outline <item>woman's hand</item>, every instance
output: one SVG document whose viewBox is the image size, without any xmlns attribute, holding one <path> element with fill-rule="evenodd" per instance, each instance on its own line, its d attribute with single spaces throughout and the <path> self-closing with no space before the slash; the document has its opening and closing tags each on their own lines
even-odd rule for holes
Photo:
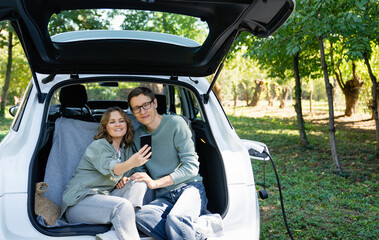
<svg viewBox="0 0 379 240">
<path fill-rule="evenodd" d="M 152 148 L 147 145 L 145 145 L 137 152 L 131 156 L 128 160 L 133 166 L 134 167 L 138 167 L 144 164 L 149 160 L 147 159 L 151 156 L 152 152 L 149 150 Z"/>
<path fill-rule="evenodd" d="M 124 177 L 121 179 L 120 180 L 116 185 L 116 188 L 119 189 L 123 188 L 125 185 L 129 180 L 129 178 L 125 177 Z"/>
<path fill-rule="evenodd" d="M 147 145 L 143 147 L 137 152 L 130 157 L 127 161 L 119 163 L 116 163 L 113 168 L 113 171 L 115 175 L 121 175 L 133 168 L 138 167 L 146 163 L 151 155 L 150 149 L 152 149 Z"/>
</svg>

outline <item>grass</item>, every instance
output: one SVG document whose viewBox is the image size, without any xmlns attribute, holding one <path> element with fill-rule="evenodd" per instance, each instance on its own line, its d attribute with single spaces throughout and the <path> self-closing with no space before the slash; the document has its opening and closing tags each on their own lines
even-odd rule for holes
<svg viewBox="0 0 379 240">
<path fill-rule="evenodd" d="M 375 124 L 373 120 L 368 120 L 370 116 L 362 114 L 351 118 L 341 117 L 343 113 L 343 108 L 336 108 L 336 136 L 338 156 L 344 172 L 343 176 L 336 174 L 331 155 L 329 137 L 327 108 L 325 103 L 316 103 L 312 114 L 308 113 L 307 101 L 303 103 L 303 110 L 307 132 L 307 136 L 312 146 L 305 149 L 300 146 L 295 111 L 289 103 L 283 111 L 277 107 L 266 107 L 262 101 L 261 106 L 253 108 L 243 107 L 232 108 L 225 105 L 225 110 L 238 135 L 242 138 L 264 142 L 269 148 L 279 174 L 289 226 L 294 239 L 378 239 L 379 231 L 378 170 L 378 161 L 375 156 L 376 139 L 375 134 Z M 266 189 L 269 194 L 269 198 L 265 200 L 260 200 L 261 220 L 261 239 L 289 239 L 282 217 L 277 183 L 271 165 L 266 165 Z M 263 189 L 263 162 L 252 161 L 258 191 Z M 0 125 L 0 140 L 8 133 L 12 119 L 8 114 L 6 118 Z"/>
<path fill-rule="evenodd" d="M 275 163 L 279 175 L 288 222 L 294 239 L 378 239 L 379 235 L 378 216 L 379 211 L 378 190 L 378 160 L 375 155 L 375 149 L 376 143 L 374 121 L 367 119 L 371 116 L 362 114 L 353 118 L 341 117 L 343 110 L 336 111 L 336 136 L 338 156 L 343 169 L 343 175 L 336 174 L 331 154 L 328 127 L 328 114 L 324 104 L 314 107 L 313 114 L 306 113 L 306 106 L 303 110 L 307 132 L 307 137 L 311 144 L 310 148 L 301 148 L 295 112 L 292 106 L 288 106 L 283 110 L 273 107 L 258 107 L 254 108 L 240 107 L 233 109 L 229 107 L 225 108 L 227 114 L 238 135 L 242 138 L 264 142 L 268 146 Z M 265 200 L 260 200 L 261 218 L 261 239 L 289 239 L 282 216 L 277 183 L 270 163 L 266 167 L 266 189 L 269 194 L 269 198 Z M 252 161 L 258 191 L 263 189 L 263 163 L 258 161 Z"/>
<path fill-rule="evenodd" d="M 0 141 L 8 134 L 10 127 L 11 124 L 13 120 L 13 117 L 10 116 L 9 111 L 9 107 L 6 107 L 5 112 L 5 120 L 4 118 L 0 118 Z"/>
</svg>

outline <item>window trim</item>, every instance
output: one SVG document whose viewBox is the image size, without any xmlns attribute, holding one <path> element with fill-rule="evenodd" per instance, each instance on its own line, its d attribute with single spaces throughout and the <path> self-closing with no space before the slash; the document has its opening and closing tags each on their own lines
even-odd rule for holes
<svg viewBox="0 0 379 240">
<path fill-rule="evenodd" d="M 32 91 L 33 87 L 33 85 L 31 81 L 25 91 L 25 92 L 18 110 L 17 111 L 16 115 L 11 125 L 11 128 L 16 132 L 18 132 L 19 129 L 21 124 L 21 121 L 23 117 L 25 111 L 25 107 L 28 101 Z"/>
</svg>

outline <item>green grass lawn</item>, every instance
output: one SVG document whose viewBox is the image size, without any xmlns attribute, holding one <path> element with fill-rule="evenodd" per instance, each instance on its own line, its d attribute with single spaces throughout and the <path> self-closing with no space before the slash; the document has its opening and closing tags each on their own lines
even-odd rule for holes
<svg viewBox="0 0 379 240">
<path fill-rule="evenodd" d="M 8 108 L 10 107 L 6 107 L 5 112 L 5 119 L 0 119 L 0 141 L 8 134 L 10 127 L 11 124 L 13 120 L 13 117 L 10 116 Z"/>
<path fill-rule="evenodd" d="M 336 136 L 338 156 L 344 172 L 343 176 L 336 174 L 331 155 L 327 122 L 327 108 L 325 104 L 315 104 L 313 114 L 308 113 L 309 109 L 305 101 L 303 110 L 307 132 L 307 137 L 311 144 L 310 148 L 300 148 L 295 111 L 289 102 L 283 111 L 276 107 L 258 107 L 254 108 L 240 107 L 233 109 L 229 107 L 224 108 L 232 124 L 241 138 L 264 142 L 269 148 L 279 174 L 289 226 L 295 239 L 378 239 L 379 231 L 378 170 L 378 161 L 375 156 L 375 147 L 376 141 L 374 124 L 373 120 L 368 120 L 366 115 L 353 118 L 342 118 L 343 109 L 336 110 Z M 283 220 L 280 205 L 278 189 L 274 173 L 268 162 L 266 178 L 266 189 L 269 194 L 269 198 L 265 200 L 260 200 L 261 218 L 261 239 L 289 239 Z M 263 162 L 253 161 L 253 167 L 258 190 L 263 189 Z M 0 125 L 0 140 L 8 133 L 12 119 L 7 113 L 7 117 Z"/>
<path fill-rule="evenodd" d="M 320 108 L 316 109 L 313 114 L 305 114 L 305 122 L 307 130 L 307 137 L 311 144 L 310 148 L 301 148 L 297 126 L 296 116 L 292 106 L 288 106 L 284 111 L 269 107 L 253 108 L 240 107 L 236 109 L 226 108 L 227 113 L 232 124 L 241 138 L 249 139 L 264 142 L 269 148 L 279 174 L 288 222 L 294 239 L 379 239 L 378 163 L 375 155 L 375 128 L 372 128 L 374 121 L 368 121 L 364 115 L 363 120 L 340 117 L 343 113 L 337 111 L 336 136 L 338 156 L 343 169 L 343 176 L 336 174 L 331 155 L 330 144 L 326 112 Z M 277 183 L 271 164 L 266 162 L 266 189 L 269 194 L 269 198 L 265 200 L 260 200 L 261 220 L 261 239 L 289 239 L 282 216 Z M 263 162 L 252 161 L 257 186 L 257 190 L 263 189 Z M 303 113 L 308 111 L 303 108 Z"/>
</svg>

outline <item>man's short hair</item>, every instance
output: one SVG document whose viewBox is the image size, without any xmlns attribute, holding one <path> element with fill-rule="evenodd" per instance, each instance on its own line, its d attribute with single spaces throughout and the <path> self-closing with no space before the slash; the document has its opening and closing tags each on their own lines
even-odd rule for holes
<svg viewBox="0 0 379 240">
<path fill-rule="evenodd" d="M 152 100 L 156 99 L 155 98 L 155 93 L 150 89 L 146 87 L 138 87 L 134 89 L 133 89 L 128 96 L 128 102 L 130 107 L 130 100 L 134 97 L 136 97 L 142 94 L 149 97 Z"/>
</svg>

